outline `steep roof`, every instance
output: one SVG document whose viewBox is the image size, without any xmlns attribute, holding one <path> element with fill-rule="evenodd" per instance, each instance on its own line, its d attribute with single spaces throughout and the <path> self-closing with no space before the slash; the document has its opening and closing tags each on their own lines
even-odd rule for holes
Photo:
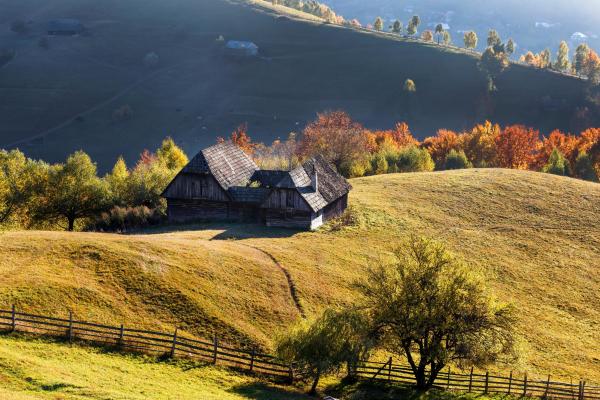
<svg viewBox="0 0 600 400">
<path fill-rule="evenodd" d="M 223 189 L 227 191 L 230 187 L 237 186 L 245 186 L 258 168 L 252 159 L 238 147 L 231 142 L 223 142 L 205 149 L 198 153 L 184 168 L 181 172 L 189 173 L 212 174 Z"/>
<path fill-rule="evenodd" d="M 320 155 L 313 157 L 300 166 L 290 171 L 260 170 L 251 158 L 238 147 L 230 142 L 223 142 L 200 151 L 183 169 L 181 173 L 204 174 L 212 174 L 220 185 L 229 195 L 232 201 L 244 203 L 260 204 L 266 199 L 272 188 L 296 189 L 314 212 L 318 212 L 350 191 L 351 187 L 347 180 L 336 171 L 335 167 Z M 261 187 L 249 187 L 248 183 L 254 181 L 259 182 Z M 315 190 L 313 178 L 316 174 L 317 182 Z"/>
</svg>

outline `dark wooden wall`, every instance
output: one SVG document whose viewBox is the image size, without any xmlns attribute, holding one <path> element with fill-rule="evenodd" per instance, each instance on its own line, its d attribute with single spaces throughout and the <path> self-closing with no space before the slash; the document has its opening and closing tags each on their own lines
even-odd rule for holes
<svg viewBox="0 0 600 400">
<path fill-rule="evenodd" d="M 172 182 L 164 193 L 164 197 L 170 199 L 198 199 L 220 201 L 228 201 L 229 199 L 226 192 L 221 187 L 212 175 L 205 175 L 180 173 Z"/>
<path fill-rule="evenodd" d="M 326 222 L 334 218 L 338 217 L 342 215 L 346 209 L 348 205 L 348 195 L 346 194 L 327 206 L 323 210 L 323 222 Z"/>
<path fill-rule="evenodd" d="M 225 221 L 230 219 L 230 215 L 229 204 L 226 202 L 221 202 L 205 200 L 168 199 L 167 200 L 167 212 L 169 222 L 179 223 L 206 220 L 210 220 Z"/>
<path fill-rule="evenodd" d="M 280 227 L 302 229 L 310 229 L 311 225 L 312 213 L 307 211 L 297 211 L 292 209 L 291 211 L 271 209 L 267 209 L 265 215 L 266 225 L 270 227 Z"/>
<path fill-rule="evenodd" d="M 262 205 L 263 208 L 272 209 L 292 209 L 300 211 L 305 211 L 310 213 L 312 211 L 304 199 L 296 189 L 274 189 L 272 192 Z"/>
</svg>

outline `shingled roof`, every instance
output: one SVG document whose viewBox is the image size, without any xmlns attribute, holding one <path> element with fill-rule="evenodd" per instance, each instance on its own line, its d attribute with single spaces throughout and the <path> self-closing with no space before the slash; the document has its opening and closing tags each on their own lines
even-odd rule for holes
<svg viewBox="0 0 600 400">
<path fill-rule="evenodd" d="M 223 142 L 203 150 L 196 155 L 183 169 L 182 173 L 212 174 L 223 189 L 228 192 L 231 199 L 236 202 L 257 204 L 263 202 L 272 188 L 296 189 L 314 212 L 318 212 L 350 191 L 351 186 L 326 159 L 319 155 L 315 156 L 291 171 L 282 171 L 260 170 L 250 157 L 234 144 L 230 142 Z M 261 187 L 248 187 L 248 183 L 254 181 L 259 182 Z M 315 189 L 313 179 L 316 174 L 318 183 Z"/>
<path fill-rule="evenodd" d="M 207 148 L 198 153 L 184 168 L 182 172 L 189 173 L 212 174 L 223 189 L 227 191 L 230 187 L 237 186 L 245 186 L 258 168 L 251 158 L 237 146 L 231 142 L 223 142 Z"/>
</svg>

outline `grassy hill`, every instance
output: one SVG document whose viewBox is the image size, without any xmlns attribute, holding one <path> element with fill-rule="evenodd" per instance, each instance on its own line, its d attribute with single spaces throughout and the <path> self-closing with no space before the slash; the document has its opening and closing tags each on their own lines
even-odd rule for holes
<svg viewBox="0 0 600 400">
<path fill-rule="evenodd" d="M 0 344 L 0 398 L 8 400 L 59 399 L 64 400 L 87 399 L 154 399 L 159 400 L 176 399 L 231 400 L 251 399 L 262 400 L 295 400 L 308 399 L 298 389 L 273 385 L 248 376 L 236 374 L 224 369 L 181 362 L 157 363 L 155 359 L 130 355 L 126 356 L 97 349 L 73 346 L 43 341 L 1 336 Z"/>
<path fill-rule="evenodd" d="M 62 160 L 66 154 L 84 147 L 104 170 L 122 153 L 131 163 L 144 148 L 155 148 L 164 136 L 171 135 L 190 154 L 230 132 L 237 125 L 247 121 L 254 140 L 267 141 L 300 129 L 321 110 L 342 108 L 372 128 L 390 127 L 398 120 L 407 120 L 418 137 L 434 134 L 437 128 L 465 129 L 487 118 L 500 123 L 525 123 L 547 131 L 556 128 L 571 129 L 576 108 L 585 103 L 583 81 L 521 66 L 513 66 L 498 80 L 498 91 L 491 102 L 485 99 L 486 81 L 477 68 L 477 58 L 449 48 L 399 40 L 325 24 L 313 18 L 300 20 L 297 12 L 282 17 L 283 8 L 265 8 L 262 1 L 230 2 L 223 0 L 154 0 L 106 1 L 99 5 L 95 0 L 20 1 L 0 0 L 0 44 L 16 51 L 16 58 L 0 69 L 0 121 L 0 147 L 20 146 L 28 155 L 52 161 Z M 262 58 L 252 61 L 231 62 L 222 58 L 215 40 L 221 34 L 227 39 L 252 40 L 258 44 Z M 90 33 L 79 37 L 50 37 L 48 50 L 37 45 L 48 20 L 60 17 L 80 18 Z M 9 30 L 10 22 L 19 19 L 30 22 L 28 35 L 17 35 Z M 130 120 L 112 121 L 113 111 L 128 104 L 134 112 Z M 409 99 L 401 89 L 406 78 L 415 80 L 418 92 Z M 156 52 L 161 60 L 155 68 L 146 68 L 142 60 L 148 52 Z M 549 101 L 560 109 L 550 109 L 543 105 Z"/>
<path fill-rule="evenodd" d="M 519 314 L 519 331 L 524 340 L 524 361 L 515 370 L 600 380 L 600 354 L 597 344 L 600 309 L 600 184 L 532 172 L 478 169 L 418 174 L 392 174 L 352 180 L 351 204 L 355 222 L 349 227 L 324 229 L 316 233 L 273 230 L 256 226 L 232 225 L 180 226 L 136 235 L 48 232 L 7 232 L 0 235 L 0 306 L 4 308 L 15 302 L 19 309 L 64 315 L 71 308 L 79 318 L 171 330 L 175 324 L 191 334 L 206 336 L 216 332 L 228 342 L 256 343 L 268 350 L 275 334 L 300 316 L 300 308 L 309 316 L 327 305 L 341 305 L 354 299 L 351 283 L 361 278 L 364 269 L 411 234 L 427 235 L 442 241 L 476 268 L 482 268 L 500 299 L 516 303 Z M 285 272 L 289 275 L 297 296 L 294 300 Z"/>
</svg>

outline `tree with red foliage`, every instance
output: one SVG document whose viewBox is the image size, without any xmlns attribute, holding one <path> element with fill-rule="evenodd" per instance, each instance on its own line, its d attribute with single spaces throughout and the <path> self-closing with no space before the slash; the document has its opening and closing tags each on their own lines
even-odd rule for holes
<svg viewBox="0 0 600 400">
<path fill-rule="evenodd" d="M 427 149 L 435 163 L 439 167 L 443 165 L 449 152 L 453 150 L 457 151 L 461 150 L 458 134 L 452 131 L 444 129 L 440 129 L 435 137 L 427 137 L 423 143 L 423 147 Z"/>
<path fill-rule="evenodd" d="M 138 164 L 149 165 L 153 163 L 157 160 L 157 158 L 156 154 L 151 152 L 147 149 L 144 149 L 140 156 L 139 161 L 138 159 Z"/>
<path fill-rule="evenodd" d="M 298 151 L 300 156 L 304 158 L 320 154 L 336 166 L 338 170 L 342 170 L 342 166 L 346 166 L 359 159 L 364 158 L 369 149 L 369 143 L 365 128 L 361 124 L 354 122 L 348 114 L 342 111 L 333 111 L 320 114 L 318 114 L 317 119 L 306 126 L 299 144 Z"/>
<path fill-rule="evenodd" d="M 498 160 L 498 165 L 503 168 L 522 169 L 529 169 L 536 164 L 538 156 L 538 152 L 541 146 L 541 142 L 539 138 L 539 131 L 520 125 L 515 125 L 504 128 L 496 138 L 495 142 Z"/>
<path fill-rule="evenodd" d="M 542 139 L 542 145 L 538 156 L 537 167 L 544 165 L 548 160 L 555 149 L 559 151 L 569 162 L 572 167 L 578 154 L 577 151 L 579 144 L 579 138 L 571 134 L 565 134 L 558 130 L 554 130 L 549 136 Z"/>
<path fill-rule="evenodd" d="M 236 145 L 240 148 L 246 153 L 251 156 L 253 155 L 256 148 L 257 144 L 253 143 L 248 133 L 248 128 L 247 123 L 244 123 L 235 128 L 230 137 L 231 142 Z M 224 140 L 223 138 L 219 138 L 218 141 L 223 142 Z"/>
</svg>

